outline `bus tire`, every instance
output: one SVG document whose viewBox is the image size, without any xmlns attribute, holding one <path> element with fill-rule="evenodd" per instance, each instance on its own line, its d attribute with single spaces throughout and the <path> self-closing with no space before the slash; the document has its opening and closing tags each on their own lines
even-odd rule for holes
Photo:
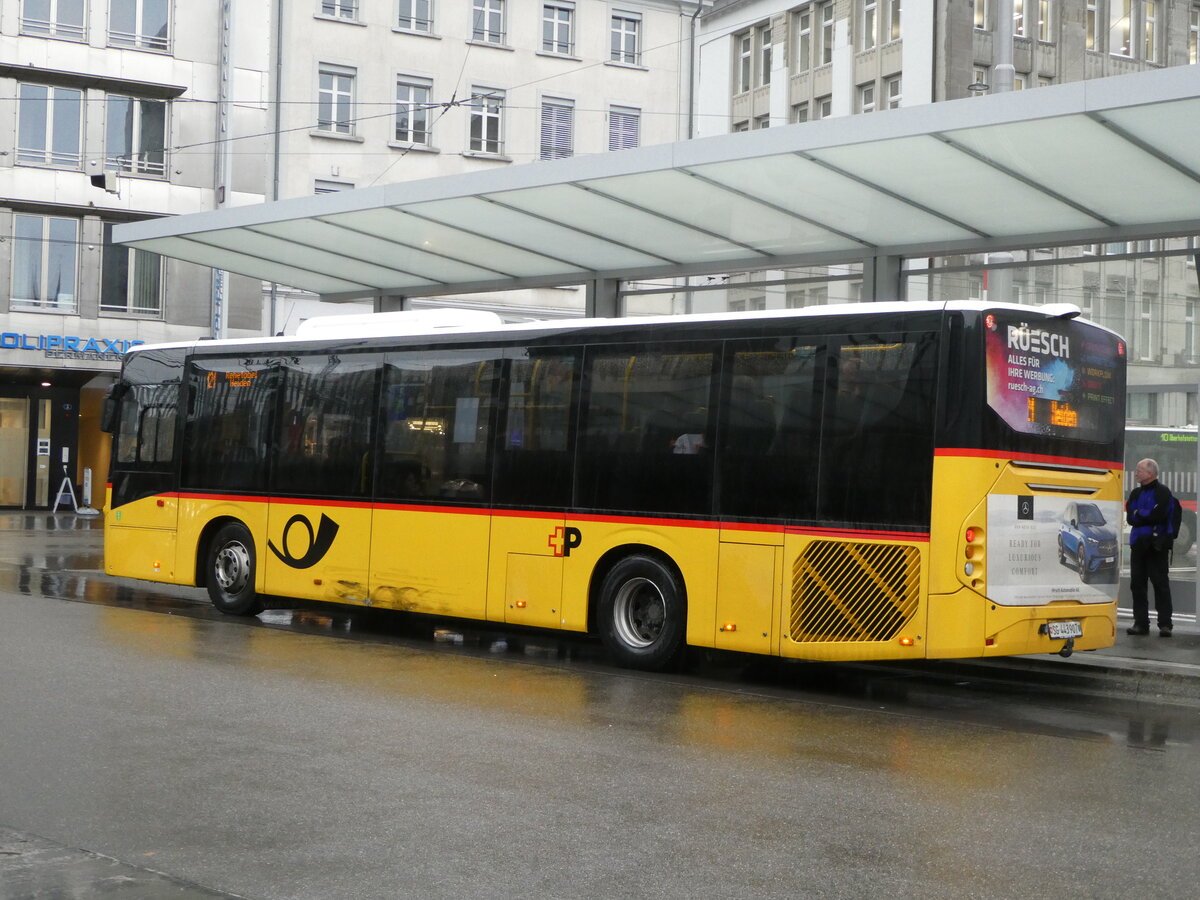
<svg viewBox="0 0 1200 900">
<path fill-rule="evenodd" d="M 643 555 L 631 555 L 617 562 L 604 577 L 601 585 L 598 616 L 600 637 L 620 666 L 653 671 L 662 670 L 678 657 L 685 643 L 686 619 L 685 596 L 679 579 L 672 569 L 658 559 Z"/>
<path fill-rule="evenodd" d="M 208 593 L 215 608 L 224 614 L 240 616 L 253 616 L 264 610 L 264 604 L 255 589 L 256 567 L 256 556 L 253 538 L 247 528 L 239 522 L 231 522 L 218 529 L 209 545 L 206 569 L 206 581 Z"/>
</svg>

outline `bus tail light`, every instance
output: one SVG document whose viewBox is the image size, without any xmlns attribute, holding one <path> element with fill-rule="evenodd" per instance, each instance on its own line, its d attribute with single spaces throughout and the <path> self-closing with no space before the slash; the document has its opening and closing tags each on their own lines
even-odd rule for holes
<svg viewBox="0 0 1200 900">
<path fill-rule="evenodd" d="M 986 568 L 984 530 L 975 524 L 966 528 L 963 533 L 963 566 L 962 571 L 965 583 L 977 590 L 984 590 L 986 578 Z"/>
</svg>

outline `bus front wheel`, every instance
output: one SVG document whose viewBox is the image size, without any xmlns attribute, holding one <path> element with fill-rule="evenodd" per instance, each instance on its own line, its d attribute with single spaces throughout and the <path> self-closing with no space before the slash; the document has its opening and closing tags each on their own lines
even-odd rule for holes
<svg viewBox="0 0 1200 900">
<path fill-rule="evenodd" d="M 623 558 L 607 574 L 602 582 L 599 611 L 599 628 L 601 639 L 621 666 L 646 670 L 662 670 L 677 657 L 684 645 L 686 621 L 684 592 L 676 574 L 665 563 L 648 556 L 636 555 Z"/>
<path fill-rule="evenodd" d="M 241 616 L 254 616 L 263 610 L 264 606 L 255 589 L 255 573 L 256 557 L 253 539 L 246 526 L 235 522 L 226 525 L 219 529 L 210 544 L 207 567 L 207 589 L 213 605 L 222 613 Z"/>
</svg>

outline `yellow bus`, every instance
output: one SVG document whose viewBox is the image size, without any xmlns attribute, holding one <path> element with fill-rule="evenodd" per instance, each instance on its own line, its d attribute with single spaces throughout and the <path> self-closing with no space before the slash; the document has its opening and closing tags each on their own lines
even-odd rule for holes
<svg viewBox="0 0 1200 900">
<path fill-rule="evenodd" d="M 134 347 L 106 404 L 104 422 L 114 441 L 105 522 L 105 567 L 109 574 L 205 588 L 219 611 L 246 616 L 299 599 L 595 634 L 619 664 L 656 670 L 673 662 L 687 645 L 819 660 L 904 659 L 1063 652 L 1109 646 L 1114 641 L 1121 510 L 1125 343 L 1070 309 L 956 303 L 879 303 L 747 314 L 440 327 L 426 318 L 407 328 L 394 318 L 355 332 L 320 321 L 297 337 Z"/>
</svg>

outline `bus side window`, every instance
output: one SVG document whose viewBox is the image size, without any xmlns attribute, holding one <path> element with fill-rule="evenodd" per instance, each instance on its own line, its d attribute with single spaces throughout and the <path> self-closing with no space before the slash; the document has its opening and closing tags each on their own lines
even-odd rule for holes
<svg viewBox="0 0 1200 900">
<path fill-rule="evenodd" d="M 577 506 L 650 512 L 710 513 L 713 478 L 712 380 L 715 355 L 709 347 L 677 347 L 619 351 L 606 348 L 589 351 L 586 406 L 580 434 Z"/>
<path fill-rule="evenodd" d="M 570 423 L 577 364 L 576 355 L 552 351 L 510 361 L 507 385 L 506 419 L 497 464 L 495 502 L 537 506 L 566 507 L 571 501 L 571 458 Z"/>
<path fill-rule="evenodd" d="M 820 395 L 815 390 L 819 348 L 809 344 L 785 349 L 756 342 L 730 342 L 727 368 L 730 373 L 719 443 L 720 513 L 726 516 L 744 516 L 811 520 L 814 516 L 820 419 Z"/>
<path fill-rule="evenodd" d="M 371 451 L 380 356 L 368 354 L 319 354 L 292 358 L 282 369 L 281 410 L 275 445 L 275 489 L 284 492 L 360 497 L 369 493 L 373 465 Z"/>
<path fill-rule="evenodd" d="M 927 525 L 930 510 L 937 361 L 937 336 L 931 332 L 891 338 L 874 335 L 849 337 L 833 362 L 835 381 L 822 442 L 820 514 L 835 522 L 898 525 Z M 881 463 L 878 450 L 887 447 L 886 462 Z"/>
<path fill-rule="evenodd" d="M 407 500 L 428 498 L 453 500 L 486 501 L 490 495 L 489 450 L 498 366 L 496 360 L 475 355 L 460 362 L 452 358 L 399 355 L 384 368 L 382 452 L 377 492 L 382 498 Z"/>
</svg>

